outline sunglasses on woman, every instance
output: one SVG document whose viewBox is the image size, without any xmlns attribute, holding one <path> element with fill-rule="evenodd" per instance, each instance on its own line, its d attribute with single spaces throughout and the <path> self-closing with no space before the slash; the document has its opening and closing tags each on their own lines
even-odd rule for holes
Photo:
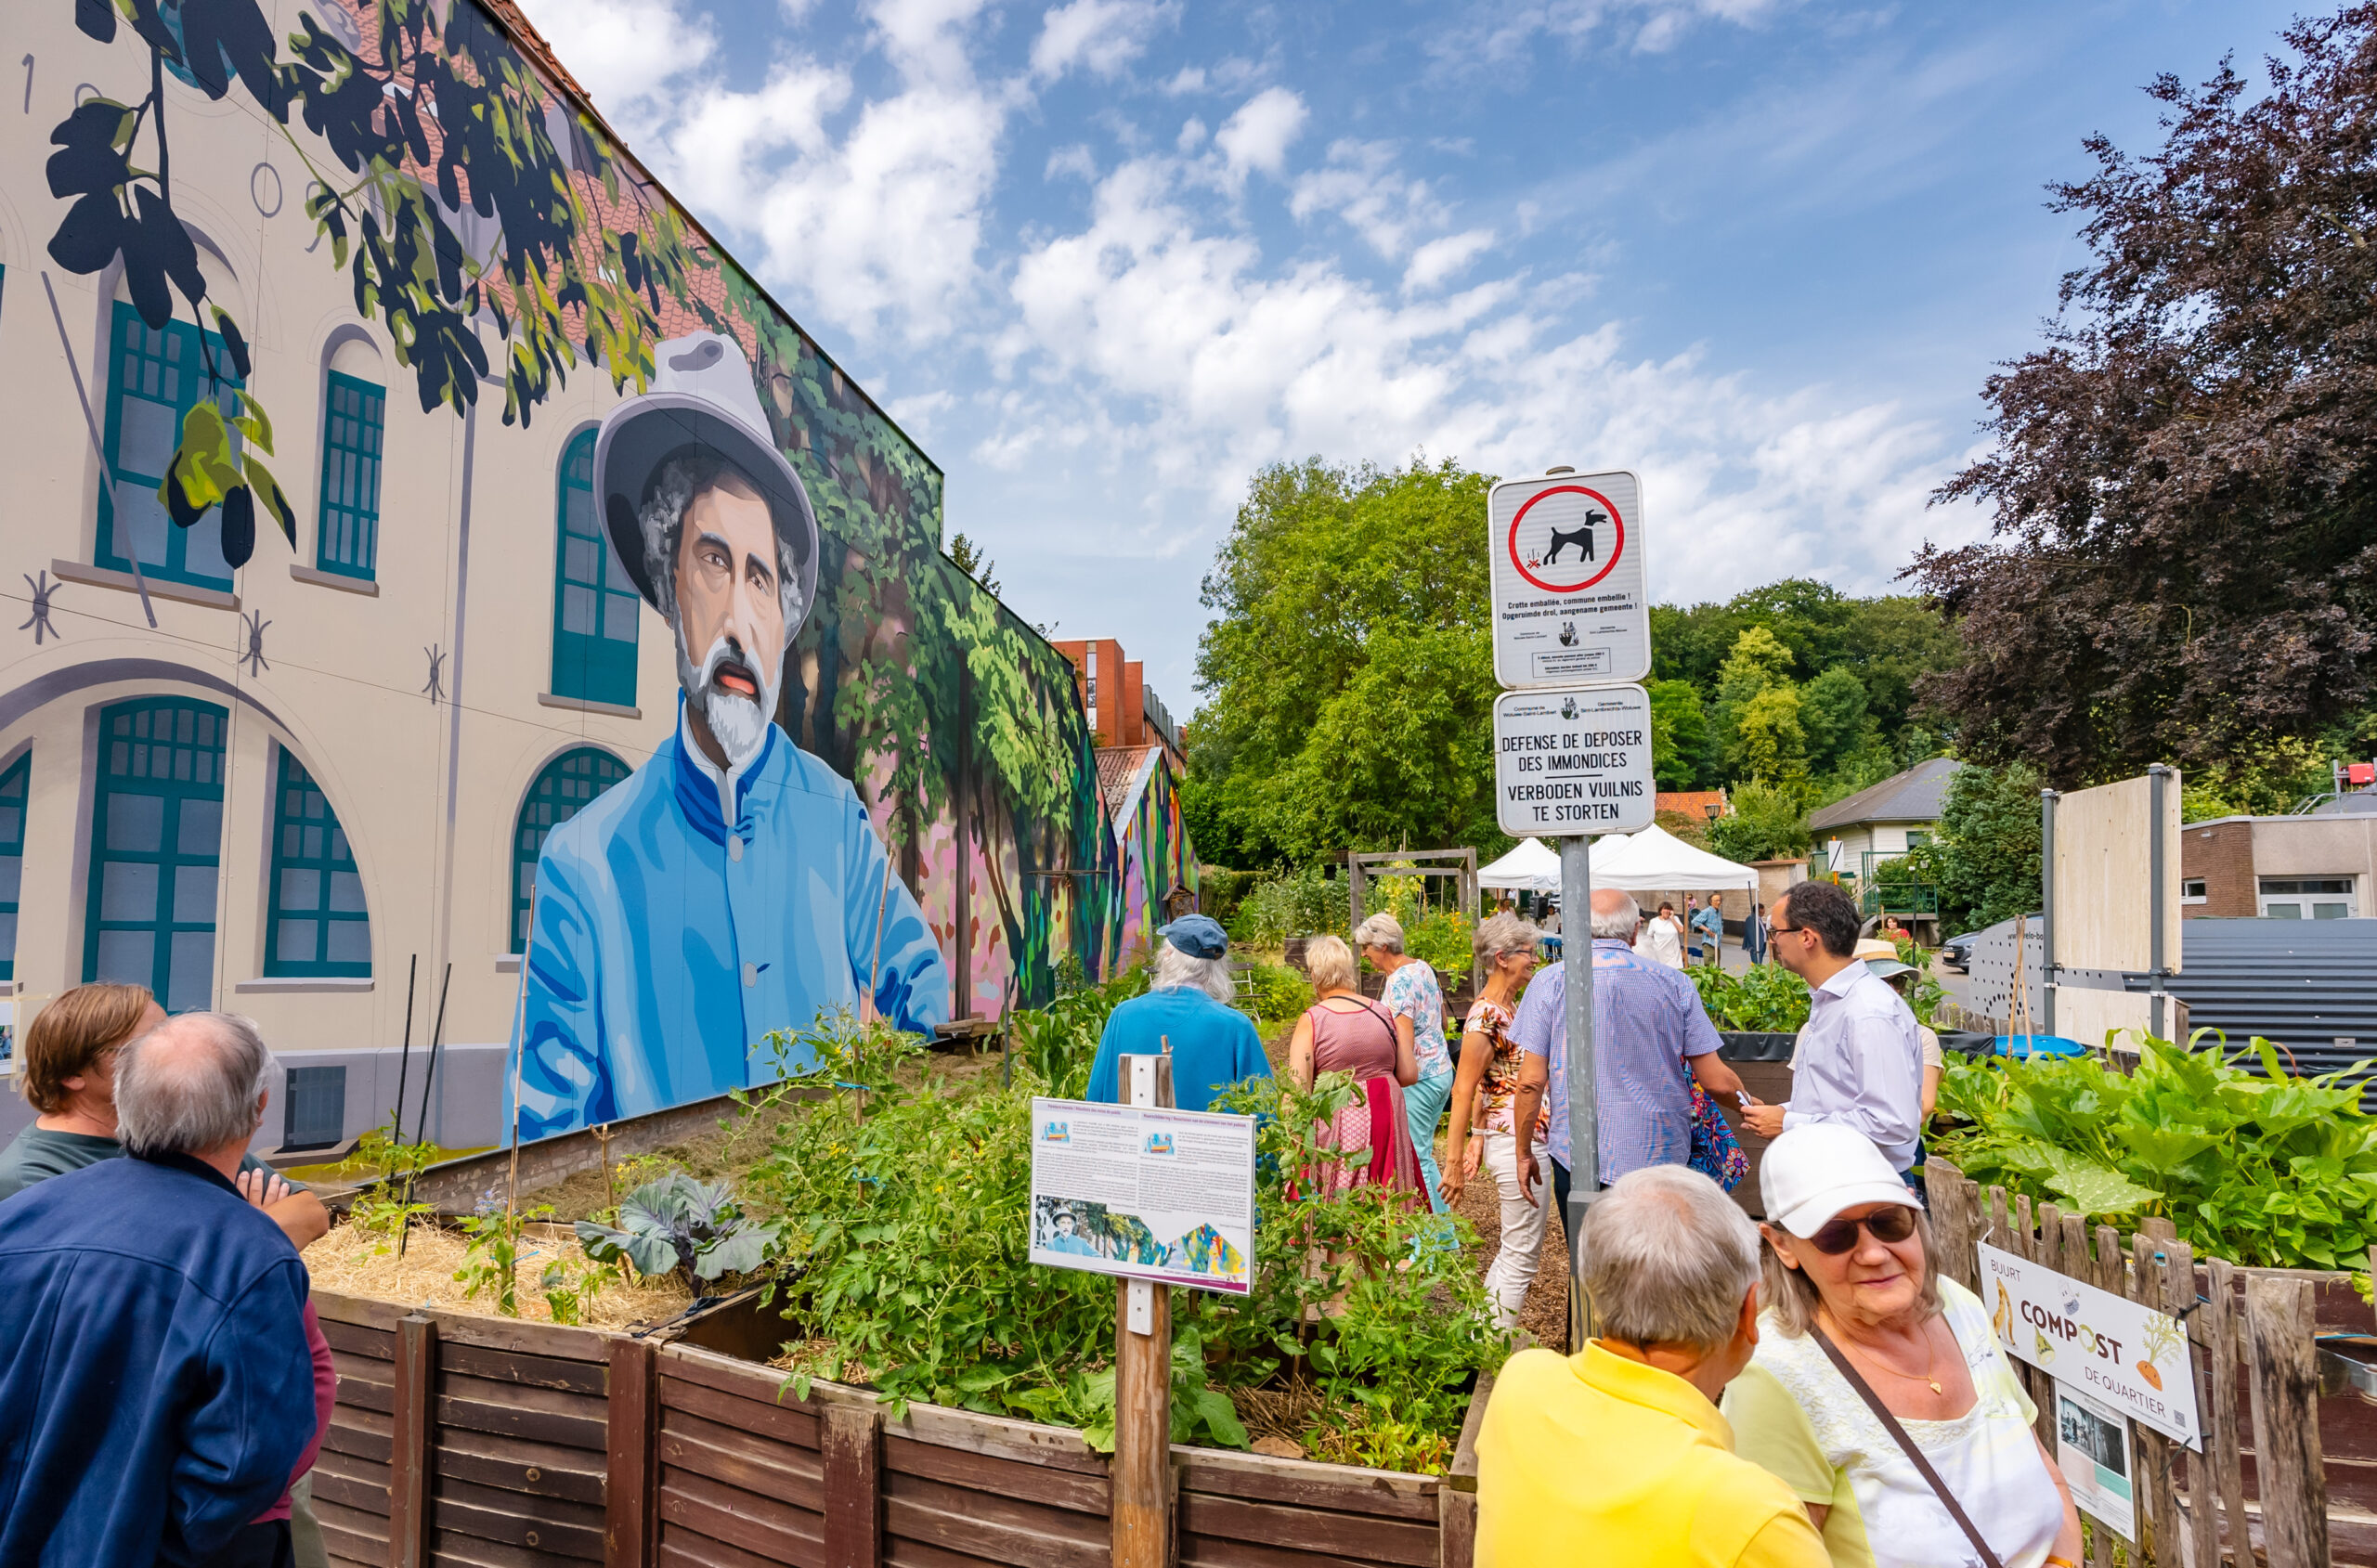
<svg viewBox="0 0 2377 1568">
<path fill-rule="evenodd" d="M 1885 1245 L 1903 1242 L 1914 1233 L 1916 1221 L 1914 1209 L 1893 1203 L 1861 1218 L 1835 1218 L 1805 1239 L 1823 1255 L 1838 1256 L 1855 1248 L 1861 1228 Z"/>
</svg>

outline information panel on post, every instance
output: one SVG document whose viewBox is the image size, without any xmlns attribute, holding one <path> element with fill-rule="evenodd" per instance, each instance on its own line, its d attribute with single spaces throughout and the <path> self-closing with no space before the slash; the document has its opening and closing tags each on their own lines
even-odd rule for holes
<svg viewBox="0 0 2377 1568">
<path fill-rule="evenodd" d="M 1636 832 L 1652 824 L 1656 811 L 1649 699 L 1637 684 L 1512 692 L 1500 695 L 1494 708 L 1495 777 L 1498 825 L 1512 836 L 1578 836 Z"/>
<path fill-rule="evenodd" d="M 1488 497 L 1489 564 L 1494 663 L 1498 683 L 1509 689 L 1640 681 L 1650 673 L 1651 656 L 1641 486 L 1631 472 L 1616 471 L 1592 474 L 1555 473 L 1496 484 Z"/>
<path fill-rule="evenodd" d="M 1035 1097 L 1033 1115 L 1030 1262 L 1234 1294 L 1251 1293 L 1255 1121 L 1244 1116 Z"/>
</svg>

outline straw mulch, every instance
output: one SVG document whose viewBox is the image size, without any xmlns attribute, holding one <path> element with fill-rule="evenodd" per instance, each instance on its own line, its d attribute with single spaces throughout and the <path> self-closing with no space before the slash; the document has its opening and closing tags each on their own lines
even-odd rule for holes
<svg viewBox="0 0 2377 1568">
<path fill-rule="evenodd" d="M 458 1233 L 429 1225 L 415 1225 L 401 1260 L 391 1238 L 342 1223 L 305 1250 L 305 1258 L 315 1289 L 480 1315 L 497 1316 L 493 1294 L 487 1289 L 472 1299 L 454 1276 L 466 1262 L 467 1239 Z M 581 1325 L 591 1328 L 623 1328 L 657 1324 L 679 1315 L 692 1301 L 685 1288 L 673 1276 L 606 1283 L 581 1314 Z M 577 1273 L 589 1265 L 576 1243 L 551 1234 L 523 1236 L 515 1297 L 521 1321 L 552 1322 L 552 1313 L 537 1286 L 547 1264 L 557 1258 Z"/>
</svg>

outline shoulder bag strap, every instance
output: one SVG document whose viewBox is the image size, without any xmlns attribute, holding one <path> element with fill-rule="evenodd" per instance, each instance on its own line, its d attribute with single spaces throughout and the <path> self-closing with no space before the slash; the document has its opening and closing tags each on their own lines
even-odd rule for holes
<svg viewBox="0 0 2377 1568">
<path fill-rule="evenodd" d="M 1901 1447 L 1980 1554 L 1985 1568 L 2003 1568 L 2002 1562 L 1929 1461 L 1872 1387 L 1820 1327 L 1811 1325 L 1811 1333 L 1825 1354 Z"/>
</svg>

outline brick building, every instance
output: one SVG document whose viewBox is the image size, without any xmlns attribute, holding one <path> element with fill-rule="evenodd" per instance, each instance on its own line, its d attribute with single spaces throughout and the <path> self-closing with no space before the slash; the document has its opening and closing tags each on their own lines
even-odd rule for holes
<svg viewBox="0 0 2377 1568">
<path fill-rule="evenodd" d="M 1127 660 L 1118 641 L 1111 639 L 1057 641 L 1053 647 L 1076 667 L 1085 709 L 1099 747 L 1161 747 L 1176 773 L 1185 771 L 1186 760 L 1176 726 L 1158 695 L 1144 684 L 1142 662 Z"/>
<path fill-rule="evenodd" d="M 2181 900 L 2184 917 L 2352 918 L 2371 914 L 2377 889 L 2377 798 L 2351 794 L 2309 813 L 2271 817 L 2233 816 L 2189 823 L 2181 830 Z"/>
</svg>

